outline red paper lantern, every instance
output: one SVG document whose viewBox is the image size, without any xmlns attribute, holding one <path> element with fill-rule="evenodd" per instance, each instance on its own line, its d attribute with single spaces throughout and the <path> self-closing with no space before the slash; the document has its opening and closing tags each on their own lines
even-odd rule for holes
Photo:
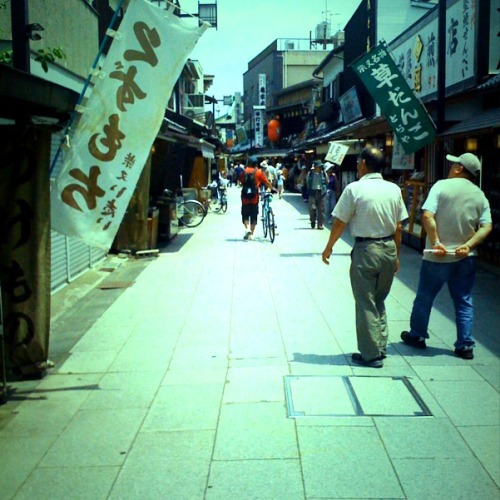
<svg viewBox="0 0 500 500">
<path fill-rule="evenodd" d="M 273 119 L 269 121 L 267 129 L 268 133 L 268 137 L 271 142 L 277 142 L 280 138 L 281 133 L 280 128 L 280 123 L 277 119 Z"/>
</svg>

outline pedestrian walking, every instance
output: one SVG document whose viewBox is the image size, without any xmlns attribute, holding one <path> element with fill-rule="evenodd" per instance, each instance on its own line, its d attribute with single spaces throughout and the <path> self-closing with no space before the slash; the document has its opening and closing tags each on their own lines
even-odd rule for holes
<svg viewBox="0 0 500 500">
<path fill-rule="evenodd" d="M 254 232 L 257 222 L 259 203 L 259 190 L 261 185 L 266 187 L 272 190 L 272 186 L 263 172 L 257 167 L 258 163 L 258 159 L 255 155 L 248 158 L 248 165 L 244 170 L 240 177 L 239 181 L 241 182 L 242 188 L 241 198 L 242 202 L 242 207 L 241 211 L 243 224 L 245 228 L 244 240 L 254 240 Z"/>
<path fill-rule="evenodd" d="M 379 149 L 367 146 L 360 155 L 357 165 L 359 180 L 351 183 L 346 187 L 335 207 L 333 214 L 335 218 L 327 244 L 322 254 L 322 261 L 329 265 L 333 247 L 349 223 L 355 242 L 351 255 L 350 280 L 355 301 L 357 342 L 359 353 L 352 353 L 352 360 L 355 364 L 381 369 L 385 357 L 388 338 L 388 325 L 385 304 L 385 300 L 390 291 L 394 277 L 399 268 L 398 254 L 401 242 L 402 222 L 409 217 L 399 188 L 396 184 L 383 180 L 381 173 L 384 161 L 383 153 Z"/>
<path fill-rule="evenodd" d="M 298 176 L 296 178 L 296 189 L 300 192 L 304 202 L 308 203 L 309 195 L 307 188 L 307 175 L 308 173 L 307 168 L 303 163 L 300 167 Z"/>
<path fill-rule="evenodd" d="M 277 170 L 277 189 L 279 197 L 279 199 L 281 199 L 283 195 L 284 187 L 285 176 L 282 168 L 282 164 L 278 162 L 276 166 Z"/>
<path fill-rule="evenodd" d="M 235 172 L 234 168 L 234 164 L 231 163 L 228 170 L 227 175 L 228 183 L 228 187 L 232 187 L 232 185 L 234 178 Z"/>
<path fill-rule="evenodd" d="M 327 189 L 327 178 L 323 164 L 320 160 L 314 160 L 312 167 L 307 177 L 307 186 L 310 202 L 309 212 L 311 228 L 315 228 L 317 223 L 317 229 L 323 230 L 324 214 L 324 201 Z"/>
<path fill-rule="evenodd" d="M 244 171 L 244 167 L 242 164 L 238 164 L 235 168 L 234 177 L 235 177 L 234 182 L 237 186 L 241 185 L 240 179 Z"/>
<path fill-rule="evenodd" d="M 423 224 L 427 234 L 416 297 L 414 301 L 410 319 L 410 330 L 401 332 L 403 342 L 414 347 L 424 349 L 428 338 L 428 326 L 434 299 L 446 282 L 455 308 L 456 330 L 455 354 L 464 359 L 474 359 L 473 350 L 475 343 L 472 332 L 474 312 L 472 294 L 476 271 L 477 246 L 482 243 L 492 230 L 492 219 L 489 203 L 483 192 L 474 182 L 481 170 L 481 163 L 473 153 L 465 153 L 458 157 L 447 155 L 447 160 L 451 162 L 448 178 L 437 182 L 433 185 L 423 206 Z"/>
<path fill-rule="evenodd" d="M 332 213 L 335 207 L 337 198 L 337 178 L 334 169 L 335 165 L 327 161 L 324 165 L 326 176 L 327 174 L 327 189 L 325 199 L 325 220 L 328 224 L 332 222 Z"/>
</svg>

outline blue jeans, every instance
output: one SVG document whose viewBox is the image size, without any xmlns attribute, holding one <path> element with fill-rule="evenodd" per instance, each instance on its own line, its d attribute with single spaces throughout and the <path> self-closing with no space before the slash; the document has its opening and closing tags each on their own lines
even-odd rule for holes
<svg viewBox="0 0 500 500">
<path fill-rule="evenodd" d="M 424 260 L 421 267 L 418 289 L 414 302 L 410 320 L 410 335 L 418 337 L 429 338 L 428 327 L 430 315 L 434 300 L 443 286 L 446 282 L 454 304 L 457 333 L 457 339 L 454 345 L 457 350 L 466 347 L 473 347 L 475 343 L 472 335 L 473 319 L 473 310 L 472 289 L 475 281 L 476 269 L 476 258 L 468 257 L 453 263 L 437 263 Z"/>
</svg>

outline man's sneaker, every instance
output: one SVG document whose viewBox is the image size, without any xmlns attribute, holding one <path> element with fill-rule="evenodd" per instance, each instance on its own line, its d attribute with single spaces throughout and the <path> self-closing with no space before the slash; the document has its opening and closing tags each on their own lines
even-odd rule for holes
<svg viewBox="0 0 500 500">
<path fill-rule="evenodd" d="M 352 356 L 352 361 L 356 364 L 367 367 L 376 368 L 382 368 L 383 366 L 383 361 L 381 357 L 381 356 L 375 358 L 370 360 L 366 360 L 362 357 L 360 353 L 353 353 Z"/>
<path fill-rule="evenodd" d="M 466 360 L 470 360 L 474 358 L 473 349 L 470 347 L 466 347 L 459 349 L 455 349 L 455 354 L 459 357 Z"/>
<path fill-rule="evenodd" d="M 315 227 L 315 222 L 311 222 L 311 228 L 314 229 Z"/>
<path fill-rule="evenodd" d="M 426 343 L 424 339 L 420 337 L 417 337 L 410 335 L 410 333 L 404 330 L 401 334 L 401 338 L 405 344 L 409 345 L 413 347 L 421 349 L 425 349 L 426 347 Z"/>
<path fill-rule="evenodd" d="M 252 233 L 249 231 L 247 231 L 244 236 L 244 240 L 248 240 L 250 236 Z"/>
<path fill-rule="evenodd" d="M 248 237 L 248 241 L 249 240 L 253 241 L 254 240 L 254 236 L 251 232 Z"/>
</svg>

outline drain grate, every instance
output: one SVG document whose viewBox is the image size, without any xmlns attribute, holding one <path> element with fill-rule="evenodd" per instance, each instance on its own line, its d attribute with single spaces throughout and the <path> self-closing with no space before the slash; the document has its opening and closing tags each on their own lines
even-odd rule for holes
<svg viewBox="0 0 500 500">
<path fill-rule="evenodd" d="M 289 376 L 284 377 L 288 416 L 292 418 L 305 417 L 392 416 L 398 417 L 405 416 L 411 417 L 432 416 L 432 414 L 409 380 L 405 377 L 334 376 Z"/>
</svg>

